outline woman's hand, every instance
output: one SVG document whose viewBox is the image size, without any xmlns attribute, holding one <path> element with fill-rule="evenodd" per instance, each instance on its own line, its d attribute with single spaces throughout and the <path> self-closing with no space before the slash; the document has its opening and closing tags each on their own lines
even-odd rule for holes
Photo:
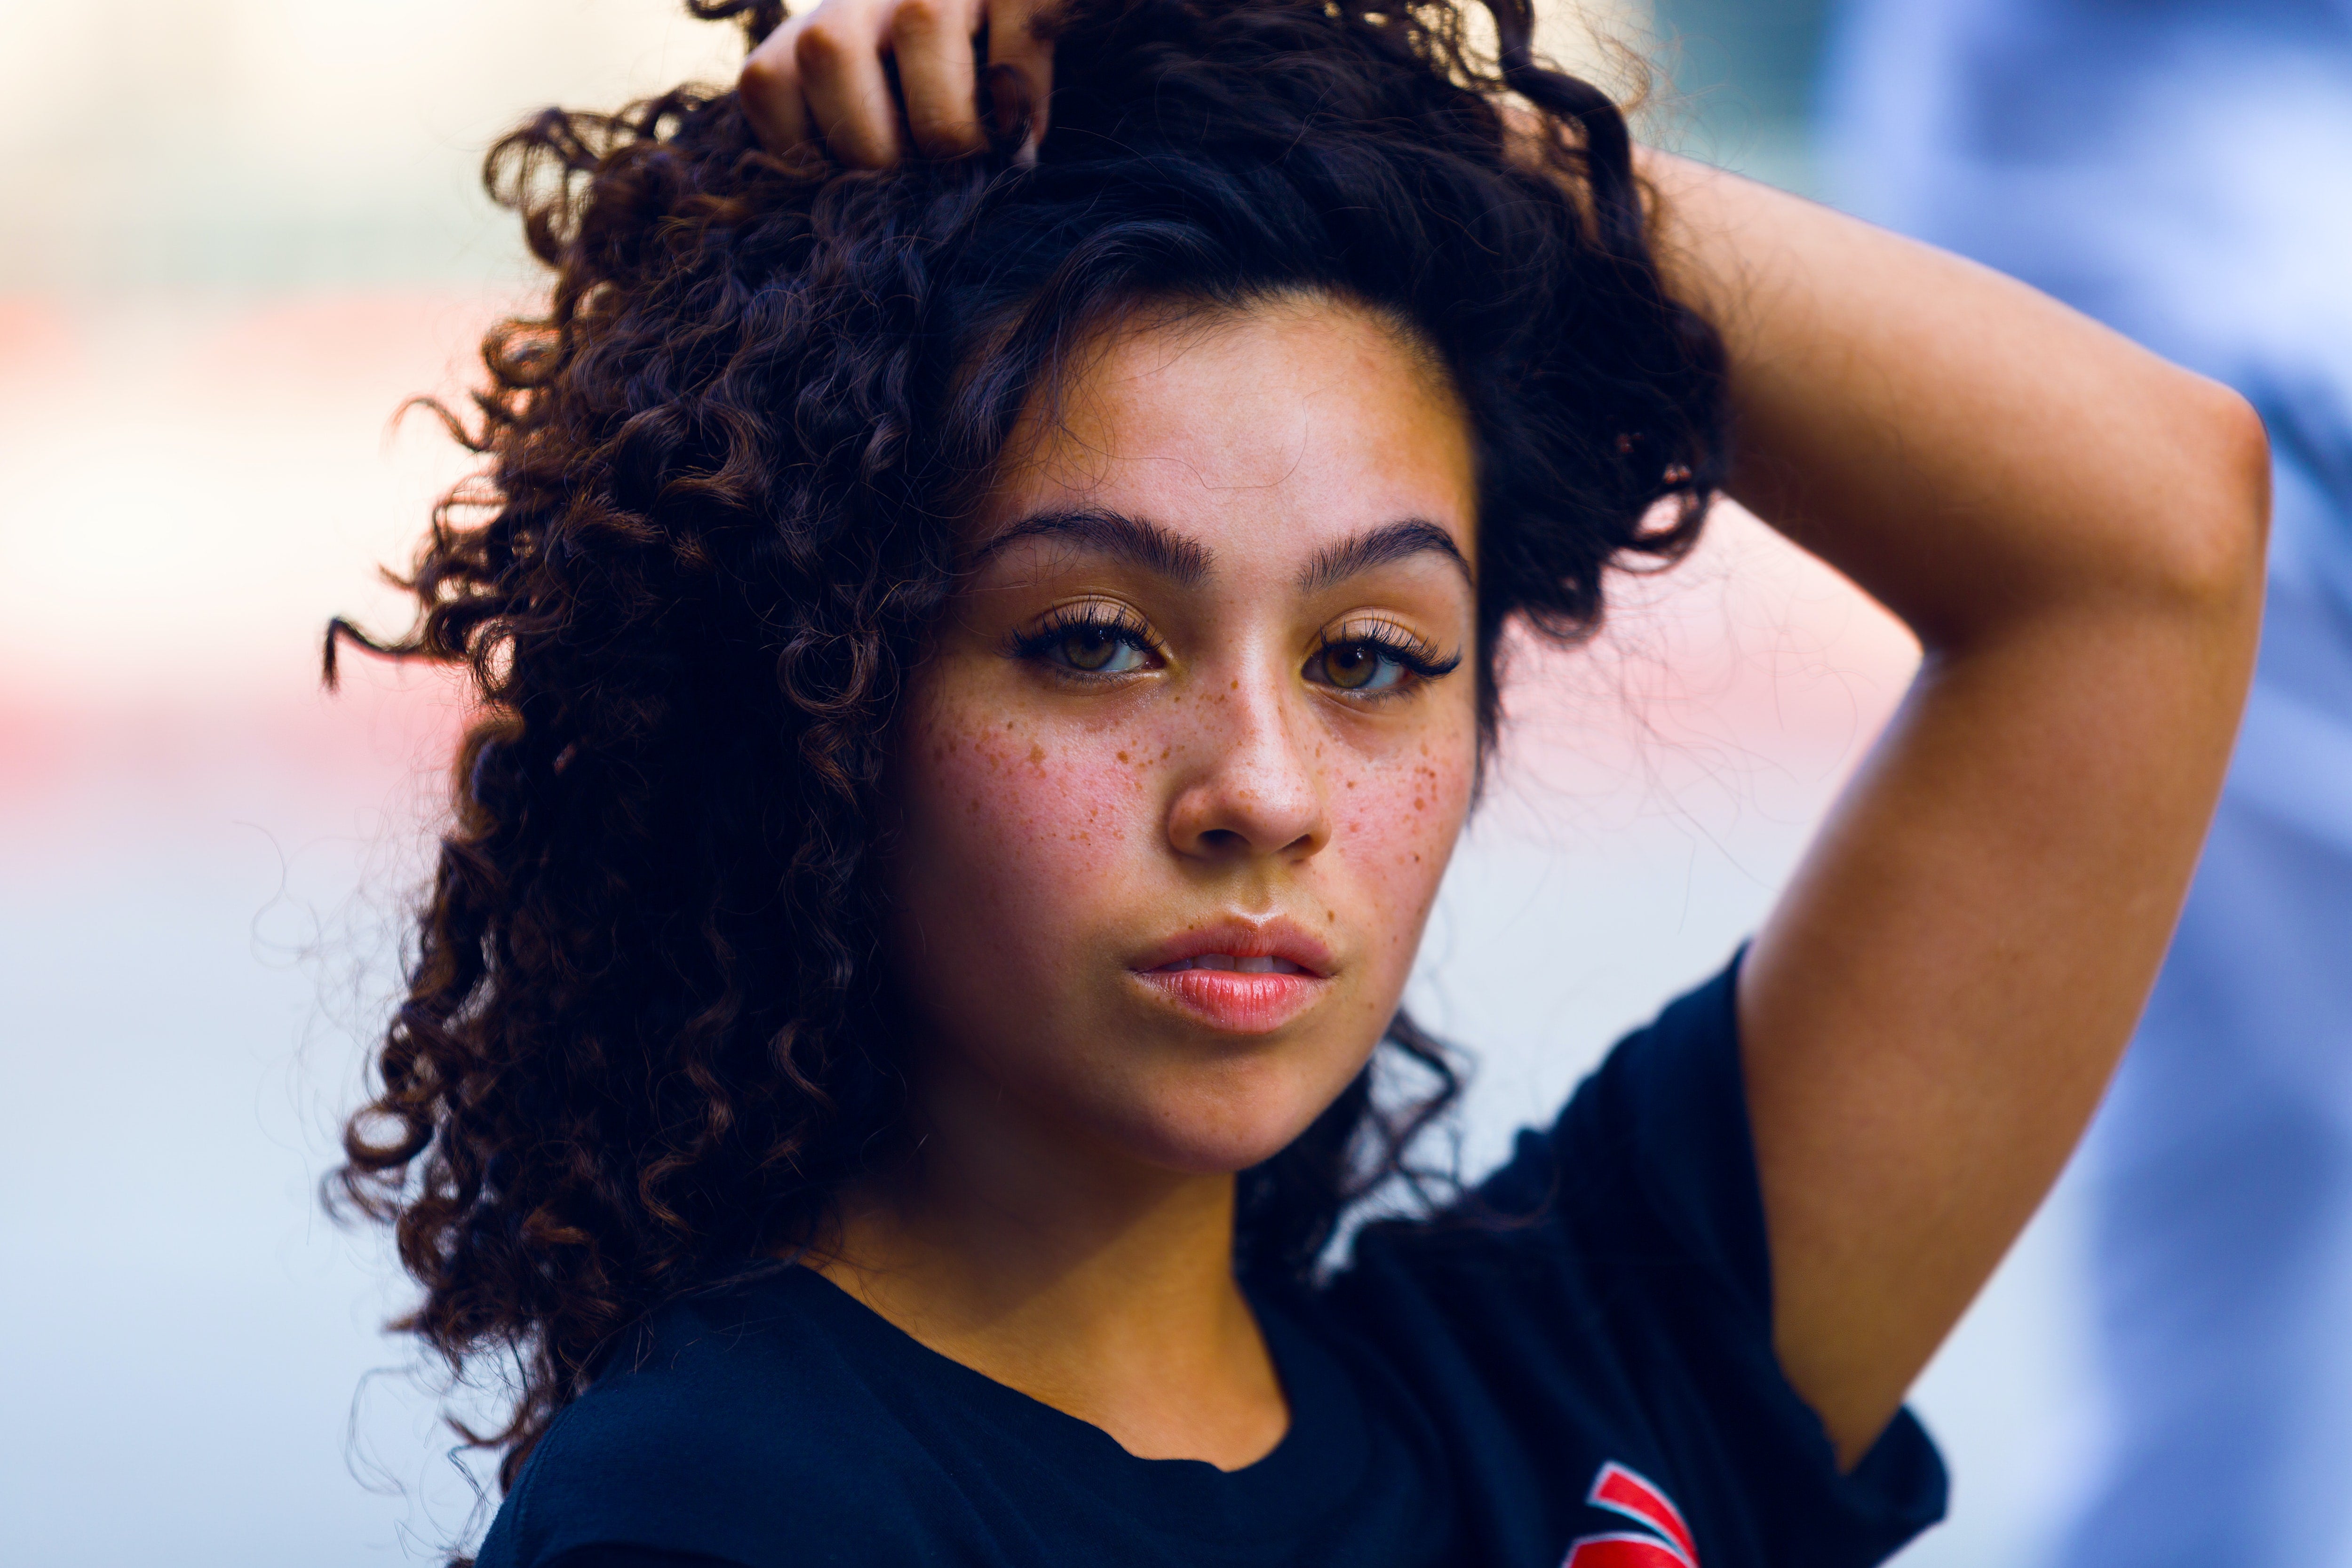
<svg viewBox="0 0 2352 1568">
<path fill-rule="evenodd" d="M 1053 65 L 1053 48 L 1034 31 L 1045 0 L 824 0 L 813 10 L 780 26 L 748 57 L 739 84 L 745 112 L 768 148 L 780 153 L 816 140 L 845 166 L 875 169 L 889 167 L 909 153 L 934 158 L 957 158 L 1020 135 L 1028 156 L 1043 133 Z M 986 68 L 981 70 L 977 40 L 985 32 Z M 898 91 L 894 95 L 886 61 L 895 63 Z"/>
</svg>

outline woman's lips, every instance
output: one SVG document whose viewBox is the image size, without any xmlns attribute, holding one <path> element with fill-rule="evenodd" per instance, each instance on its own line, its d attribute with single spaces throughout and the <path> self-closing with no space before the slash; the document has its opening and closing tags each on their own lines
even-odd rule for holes
<svg viewBox="0 0 2352 1568">
<path fill-rule="evenodd" d="M 1154 973 L 1180 973 L 1193 969 L 1246 973 L 1300 973 L 1305 972 L 1297 963 L 1276 955 L 1239 955 L 1213 952 L 1192 958 L 1178 959 L 1159 967 Z"/>
<path fill-rule="evenodd" d="M 1211 1028 L 1224 1033 L 1255 1035 L 1274 1032 L 1292 1021 L 1321 996 L 1330 981 L 1291 966 L 1286 970 L 1248 970 L 1213 965 L 1213 954 L 1211 964 L 1190 960 L 1184 968 L 1164 967 L 1136 973 L 1139 980 Z M 1243 959 L 1236 963 L 1275 962 Z"/>
<path fill-rule="evenodd" d="M 1133 972 L 1141 983 L 1213 1030 L 1234 1034 L 1265 1034 L 1283 1027 L 1318 1000 L 1328 988 L 1333 962 L 1328 947 L 1302 928 L 1286 920 L 1262 923 L 1231 921 L 1174 938 L 1144 955 Z"/>
</svg>

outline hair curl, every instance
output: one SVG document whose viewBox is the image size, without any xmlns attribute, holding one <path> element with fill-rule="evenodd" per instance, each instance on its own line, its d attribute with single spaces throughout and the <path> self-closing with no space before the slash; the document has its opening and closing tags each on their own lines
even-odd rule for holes
<svg viewBox="0 0 2352 1568">
<path fill-rule="evenodd" d="M 351 1121 L 331 1194 L 393 1227 L 423 1302 L 398 1323 L 461 1367 L 484 1352 L 512 1355 L 520 1375 L 504 1426 L 467 1439 L 503 1450 L 502 1482 L 631 1327 L 658 1302 L 804 1242 L 841 1183 L 870 1166 L 902 1108 L 879 946 L 877 799 L 897 702 L 952 581 L 951 530 L 1022 411 L 1091 327 L 1137 302 L 1169 298 L 1226 306 L 1306 289 L 1361 301 L 1405 323 L 1445 361 L 1471 416 L 1480 476 L 1478 695 L 1482 746 L 1493 737 L 1496 633 L 1515 616 L 1556 639 L 1585 636 L 1601 615 L 1603 571 L 1627 557 L 1672 560 L 1691 543 L 1727 448 L 1720 343 L 1665 288 L 1652 257 L 1624 121 L 1604 93 L 1534 58 L 1528 0 L 1486 0 L 1499 47 L 1484 58 L 1453 0 L 1078 0 L 1058 17 L 1052 127 L 1032 167 L 1005 152 L 869 174 L 761 150 L 732 94 L 684 88 L 611 115 L 545 110 L 494 147 L 485 178 L 555 277 L 547 311 L 489 333 L 473 424 L 448 420 L 486 471 L 443 500 L 408 576 L 419 619 L 397 642 L 331 627 L 327 676 L 339 641 L 466 667 L 480 704 L 455 762 L 455 801 L 397 1009 L 374 1063 L 382 1088 Z M 1443 1050 L 1400 1016 L 1388 1042 L 1437 1073 L 1436 1093 L 1395 1111 L 1375 1103 L 1370 1068 L 1295 1145 L 1244 1176 L 1236 1253 L 1245 1272 L 1299 1276 L 1454 1087 Z M 777 4 L 690 0 L 698 16 L 739 18 L 755 39 L 782 18 Z M 1512 138 L 1505 95 L 1532 106 L 1538 136 Z"/>
</svg>

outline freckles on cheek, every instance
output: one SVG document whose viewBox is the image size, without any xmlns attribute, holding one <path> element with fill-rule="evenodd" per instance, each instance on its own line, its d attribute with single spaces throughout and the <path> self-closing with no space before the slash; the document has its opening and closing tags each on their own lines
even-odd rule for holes
<svg viewBox="0 0 2352 1568">
<path fill-rule="evenodd" d="M 1066 734 L 1016 720 L 953 730 L 938 734 L 926 753 L 928 767 L 915 793 L 933 851 L 948 850 L 955 859 L 985 862 L 1002 874 L 1026 865 L 1058 875 L 1077 875 L 1118 858 L 1146 823 L 1149 768 L 1139 740 L 1088 731 Z"/>
<path fill-rule="evenodd" d="M 1366 890 L 1394 914 L 1417 920 L 1433 900 L 1467 809 L 1472 769 L 1468 758 L 1426 745 L 1352 775 L 1339 792 L 1338 850 L 1357 865 L 1355 874 Z"/>
</svg>

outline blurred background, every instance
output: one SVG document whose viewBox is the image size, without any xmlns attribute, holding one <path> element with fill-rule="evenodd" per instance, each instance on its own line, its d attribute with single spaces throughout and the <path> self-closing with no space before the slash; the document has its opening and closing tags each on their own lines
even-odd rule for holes
<svg viewBox="0 0 2352 1568">
<path fill-rule="evenodd" d="M 532 298 L 514 226 L 478 194 L 479 156 L 499 130 L 542 102 L 606 106 L 687 78 L 729 79 L 739 41 L 656 0 L 130 0 L 104 6 L 0 4 L 0 1561 L 54 1568 L 427 1563 L 478 1524 L 476 1485 L 438 1420 L 440 1388 L 380 1326 L 406 1296 L 379 1238 L 335 1229 L 315 1199 L 398 967 L 401 915 L 424 868 L 460 699 L 439 679 L 352 659 L 340 697 L 318 689 L 318 638 L 329 615 L 400 625 L 374 567 L 404 560 L 434 496 L 465 468 L 430 418 L 393 419 L 410 395 L 461 392 L 481 328 Z M 1464 1131 L 1468 1164 L 1491 1163 L 1513 1127 L 1549 1114 L 1616 1034 L 1718 965 L 1759 917 L 1838 784 L 1900 693 L 1916 654 L 1905 634 L 1843 582 L 1728 511 L 1700 556 L 1675 575 L 1630 584 L 1610 637 L 1584 654 L 1518 660 L 1501 785 L 1462 851 L 1429 937 L 1416 1001 L 1479 1060 Z M 2021 1562 L 2039 1548 L 2080 1448 L 2083 1394 L 2076 1201 L 2063 1186 L 1921 1384 L 1917 1403 L 1957 1472 L 1953 1519 L 1905 1556 L 1909 1568 Z M 1802 191 L 1819 186 L 1807 132 L 1823 21 L 1819 3 L 1675 2 L 1553 16 L 1555 48 L 1623 84 L 1632 50 L 1661 65 L 1644 111 L 1647 135 Z"/>
</svg>

